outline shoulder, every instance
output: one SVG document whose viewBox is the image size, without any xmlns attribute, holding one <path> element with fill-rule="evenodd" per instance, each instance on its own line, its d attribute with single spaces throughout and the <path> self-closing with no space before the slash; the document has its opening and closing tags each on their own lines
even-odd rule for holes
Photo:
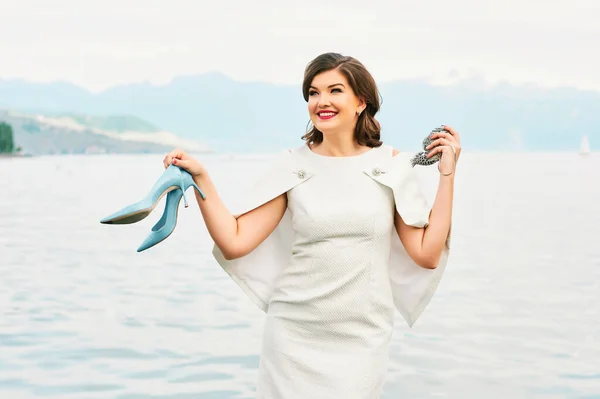
<svg viewBox="0 0 600 399">
<path fill-rule="evenodd" d="M 384 144 L 383 147 L 385 147 L 385 152 L 394 164 L 407 162 L 406 161 L 410 155 L 410 154 L 404 151 L 401 151 L 391 146 L 387 145 Z"/>
<path fill-rule="evenodd" d="M 380 151 L 387 156 L 395 157 L 401 153 L 399 150 L 391 146 L 386 144 L 382 144 L 379 148 Z"/>
<path fill-rule="evenodd" d="M 304 146 L 299 146 L 295 147 L 280 149 L 268 155 L 263 161 L 261 166 L 257 172 L 261 179 L 278 178 L 283 178 L 289 174 L 300 169 L 304 169 L 307 167 L 307 163 Z"/>
<path fill-rule="evenodd" d="M 390 169 L 393 173 L 399 176 L 408 173 L 412 173 L 412 165 L 410 161 L 412 154 L 405 151 L 401 151 L 398 149 L 388 145 L 383 145 L 386 149 L 381 151 L 384 155 L 383 159 L 380 158 L 380 161 Z"/>
<path fill-rule="evenodd" d="M 301 145 L 303 146 L 292 147 L 277 151 L 272 157 L 273 164 L 274 163 L 289 162 L 297 157 L 303 153 L 305 145 Z"/>
</svg>

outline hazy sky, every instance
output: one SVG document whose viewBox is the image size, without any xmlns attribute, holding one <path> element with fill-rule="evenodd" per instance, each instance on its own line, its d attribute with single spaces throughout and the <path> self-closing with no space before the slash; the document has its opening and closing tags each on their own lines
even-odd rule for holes
<svg viewBox="0 0 600 399">
<path fill-rule="evenodd" d="M 368 66 L 378 81 L 412 77 L 424 77 L 444 83 L 451 77 L 481 75 L 492 82 L 499 79 L 516 83 L 531 82 L 546 86 L 563 85 L 600 90 L 600 24 L 596 21 L 600 13 L 600 0 L 452 0 L 389 0 L 385 1 L 345 0 L 316 1 L 312 0 L 211 0 L 0 0 L 0 79 L 19 77 L 34 81 L 66 80 L 96 91 L 119 84 L 146 80 L 158 84 L 165 83 L 177 75 L 219 71 L 239 80 L 254 80 L 299 84 L 306 63 L 321 52 L 334 51 L 355 56 Z"/>
</svg>

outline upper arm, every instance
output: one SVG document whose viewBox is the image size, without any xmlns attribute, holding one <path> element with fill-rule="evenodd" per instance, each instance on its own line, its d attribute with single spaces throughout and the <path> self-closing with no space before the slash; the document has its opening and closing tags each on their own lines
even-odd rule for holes
<svg viewBox="0 0 600 399">
<path fill-rule="evenodd" d="M 430 262 L 424 257 L 422 249 L 423 240 L 424 238 L 425 228 L 414 227 L 406 224 L 396 209 L 394 222 L 396 230 L 401 242 L 410 258 L 416 263 L 422 267 L 429 268 Z M 393 156 L 397 155 L 401 152 L 396 149 L 393 149 Z"/>
<path fill-rule="evenodd" d="M 432 268 L 435 266 L 430 266 L 431 262 L 425 257 L 422 250 L 422 246 L 425 232 L 425 228 L 410 226 L 405 223 L 397 210 L 395 213 L 395 227 L 401 242 L 410 258 L 421 267 L 428 268 Z"/>
<path fill-rule="evenodd" d="M 283 193 L 275 198 L 248 212 L 237 218 L 237 227 L 236 242 L 231 253 L 226 257 L 232 259 L 241 257 L 251 252 L 263 242 L 276 228 L 285 213 L 287 206 L 287 194 Z"/>
</svg>

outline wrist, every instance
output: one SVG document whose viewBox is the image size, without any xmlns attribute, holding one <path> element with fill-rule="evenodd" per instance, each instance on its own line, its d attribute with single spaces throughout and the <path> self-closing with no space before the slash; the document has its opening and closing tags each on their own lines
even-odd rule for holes
<svg viewBox="0 0 600 399">
<path fill-rule="evenodd" d="M 439 184 L 441 185 L 453 187 L 454 186 L 455 178 L 455 174 L 453 173 L 449 175 L 445 175 L 441 173 L 440 172 L 439 179 Z"/>
<path fill-rule="evenodd" d="M 455 175 L 456 171 L 456 164 L 452 167 L 448 166 L 449 165 L 441 166 L 440 168 L 440 164 L 438 164 L 438 168 L 439 176 L 440 180 L 454 180 Z"/>
<path fill-rule="evenodd" d="M 453 166 L 448 165 L 441 165 L 441 161 L 438 164 L 438 169 L 440 176 L 444 178 L 449 177 L 453 177 L 455 174 L 456 168 L 456 164 L 455 162 Z"/>
<path fill-rule="evenodd" d="M 208 174 L 206 170 L 203 170 L 198 173 L 193 174 L 192 177 L 195 183 L 199 185 L 202 183 L 206 182 L 209 178 Z"/>
<path fill-rule="evenodd" d="M 441 177 L 449 177 L 454 176 L 456 170 L 457 162 L 457 155 L 455 150 L 453 146 L 446 146 L 438 163 L 438 169 Z M 450 147 L 451 151 L 447 149 Z"/>
</svg>

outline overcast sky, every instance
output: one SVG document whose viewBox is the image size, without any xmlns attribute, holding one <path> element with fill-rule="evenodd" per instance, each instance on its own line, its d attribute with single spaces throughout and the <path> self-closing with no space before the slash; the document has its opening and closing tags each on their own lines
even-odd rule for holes
<svg viewBox="0 0 600 399">
<path fill-rule="evenodd" d="M 299 85 L 305 64 L 321 52 L 334 51 L 355 56 L 368 66 L 378 81 L 415 77 L 425 77 L 435 82 L 447 82 L 450 77 L 482 75 L 491 82 L 504 80 L 516 83 L 532 82 L 549 87 L 560 85 L 600 90 L 600 0 L 453 0 L 386 0 L 333 0 L 325 1 L 303 0 L 117 0 L 0 0 L 0 78 L 23 78 L 33 81 L 67 80 L 94 91 L 125 83 L 147 81 L 158 84 L 166 83 L 175 76 L 220 71 L 238 80 L 258 80 Z"/>
</svg>

